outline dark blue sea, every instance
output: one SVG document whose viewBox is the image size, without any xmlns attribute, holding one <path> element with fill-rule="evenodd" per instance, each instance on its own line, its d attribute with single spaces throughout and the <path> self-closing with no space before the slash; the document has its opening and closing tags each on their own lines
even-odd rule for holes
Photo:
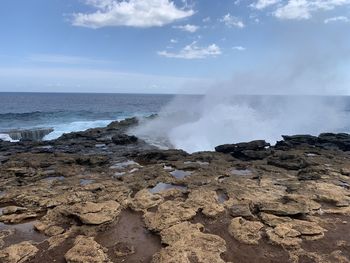
<svg viewBox="0 0 350 263">
<path fill-rule="evenodd" d="M 111 121 L 120 120 L 134 116 L 147 116 L 151 114 L 156 113 L 165 105 L 173 99 L 173 95 L 124 94 L 84 94 L 50 93 L 0 93 L 0 133 L 11 130 L 45 128 L 53 128 L 55 131 L 47 135 L 45 139 L 53 139 L 58 137 L 64 133 L 85 130 L 90 128 L 107 126 Z"/>
</svg>

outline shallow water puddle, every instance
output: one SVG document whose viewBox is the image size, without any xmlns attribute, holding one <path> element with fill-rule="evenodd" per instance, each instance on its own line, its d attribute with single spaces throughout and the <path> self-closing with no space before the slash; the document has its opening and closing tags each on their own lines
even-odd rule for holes
<svg viewBox="0 0 350 263">
<path fill-rule="evenodd" d="M 174 189 L 177 189 L 182 191 L 186 191 L 187 189 L 187 187 L 183 186 L 170 184 L 164 183 L 158 183 L 156 186 L 148 190 L 152 193 L 159 193 L 163 191 Z"/>
<path fill-rule="evenodd" d="M 232 169 L 231 171 L 230 169 L 230 174 L 235 175 L 242 176 L 246 176 L 253 175 L 253 172 L 251 170 L 247 169 Z"/>
<path fill-rule="evenodd" d="M 220 189 L 221 190 L 218 190 L 216 191 L 218 199 L 218 202 L 221 204 L 229 200 L 229 198 L 227 194 L 224 192 L 226 191 L 224 191 Z"/>
<path fill-rule="evenodd" d="M 187 176 L 190 176 L 192 173 L 188 171 L 180 170 L 175 170 L 169 173 L 171 174 L 171 175 L 177 179 L 183 179 Z"/>
<path fill-rule="evenodd" d="M 127 160 L 127 161 L 117 163 L 110 167 L 112 169 L 122 169 L 126 168 L 130 166 L 138 166 L 142 167 L 136 162 L 131 160 Z"/>
<path fill-rule="evenodd" d="M 118 221 L 107 230 L 99 234 L 95 239 L 98 243 L 107 248 L 109 257 L 115 262 L 151 262 L 152 256 L 160 250 L 162 246 L 161 245 L 160 237 L 147 230 L 142 219 L 142 213 L 134 212 L 130 210 L 123 210 L 120 215 Z"/>
<path fill-rule="evenodd" d="M 186 164 L 198 164 L 202 166 L 210 165 L 209 164 L 209 162 L 196 161 L 194 162 L 190 161 L 186 161 L 186 162 L 183 163 Z"/>
<path fill-rule="evenodd" d="M 91 184 L 95 182 L 95 180 L 87 179 L 80 179 L 80 184 L 81 186 L 85 186 Z"/>
<path fill-rule="evenodd" d="M 163 168 L 165 171 L 171 171 L 175 169 L 171 166 L 168 166 L 164 165 Z"/>
<path fill-rule="evenodd" d="M 57 181 L 61 181 L 65 180 L 65 177 L 61 176 L 54 176 L 50 177 L 47 177 L 42 180 L 50 182 Z"/>
<path fill-rule="evenodd" d="M 117 173 L 113 173 L 115 174 L 111 177 L 116 178 L 120 178 L 126 175 L 126 173 L 124 172 L 115 172 Z"/>
<path fill-rule="evenodd" d="M 106 148 L 106 144 L 95 144 L 95 147 L 98 148 Z"/>
<path fill-rule="evenodd" d="M 23 241 L 29 241 L 31 240 L 35 242 L 41 242 L 47 239 L 47 237 L 43 234 L 42 234 L 35 230 L 34 225 L 37 221 L 30 221 L 30 222 L 19 224 L 10 224 L 12 225 L 0 223 L 0 231 L 7 230 L 13 231 L 14 232 L 5 238 L 5 243 L 9 245 L 22 242 Z"/>
</svg>

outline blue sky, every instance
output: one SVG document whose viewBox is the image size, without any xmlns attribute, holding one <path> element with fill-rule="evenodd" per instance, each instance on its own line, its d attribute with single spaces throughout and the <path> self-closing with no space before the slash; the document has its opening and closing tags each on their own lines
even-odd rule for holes
<svg viewBox="0 0 350 263">
<path fill-rule="evenodd" d="M 350 0 L 175 0 L 2 0 L 0 4 L 0 91 L 92 92 L 193 93 L 200 93 L 211 87 L 218 85 L 229 86 L 239 81 L 244 82 L 243 75 L 251 74 L 257 79 L 264 78 L 258 75 L 264 73 L 271 80 L 274 74 L 288 78 L 291 73 L 309 63 L 301 77 L 293 78 L 294 83 L 300 83 L 314 75 L 305 75 L 304 72 L 324 70 L 324 75 L 332 75 L 332 83 L 337 79 L 337 84 L 329 90 L 326 86 L 326 93 L 349 94 L 347 73 L 350 68 L 348 60 L 350 41 Z M 249 86 L 250 93 L 269 93 L 269 88 L 259 87 L 254 83 Z M 311 93 L 319 93 L 325 90 L 314 89 Z M 244 87 L 236 92 L 244 93 Z M 311 82 L 309 86 L 318 84 Z"/>
</svg>

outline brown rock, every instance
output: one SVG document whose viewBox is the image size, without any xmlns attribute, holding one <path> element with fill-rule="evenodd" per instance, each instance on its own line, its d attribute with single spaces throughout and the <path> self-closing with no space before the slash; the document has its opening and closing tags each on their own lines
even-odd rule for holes
<svg viewBox="0 0 350 263">
<path fill-rule="evenodd" d="M 4 263 L 23 263 L 25 262 L 34 256 L 35 256 L 38 251 L 38 249 L 33 245 L 29 242 L 25 241 L 27 242 L 22 242 L 18 244 L 13 245 L 4 249 L 0 251 L 0 261 Z"/>
<path fill-rule="evenodd" d="M 161 231 L 162 243 L 169 245 L 154 256 L 152 262 L 155 263 L 187 263 L 191 262 L 214 263 L 224 263 L 225 261 L 219 256 L 226 251 L 226 242 L 220 237 L 215 235 L 202 233 L 203 225 L 199 224 L 192 224 L 188 222 L 184 222 Z"/>
<path fill-rule="evenodd" d="M 167 201 L 159 205 L 157 212 L 146 212 L 144 215 L 144 220 L 147 227 L 151 230 L 160 231 L 167 228 L 179 223 L 190 219 L 196 215 L 196 209 L 186 206 L 185 202 L 175 201 Z"/>
<path fill-rule="evenodd" d="M 158 194 L 152 194 L 148 189 L 144 189 L 140 191 L 136 193 L 136 194 L 132 201 L 131 205 L 134 210 L 139 211 L 143 211 L 156 206 L 162 202 L 163 200 L 162 196 L 161 196 Z"/>
<path fill-rule="evenodd" d="M 76 216 L 80 219 L 82 223 L 92 225 L 97 225 L 112 222 L 119 214 L 121 209 L 120 204 L 115 201 L 110 200 L 112 201 L 108 201 L 100 203 L 87 202 L 83 203 L 79 203 L 69 207 L 65 210 L 67 215 L 72 215 Z"/>
<path fill-rule="evenodd" d="M 75 239 L 74 246 L 65 254 L 65 258 L 67 262 L 68 263 L 104 263 L 111 262 L 108 258 L 108 257 L 105 253 L 104 249 L 96 242 L 95 242 L 93 238 L 84 236 L 79 236 Z"/>
<path fill-rule="evenodd" d="M 223 205 L 219 204 L 217 194 L 215 191 L 205 190 L 206 189 L 203 189 L 199 190 L 194 190 L 190 193 L 188 198 L 186 201 L 186 205 L 193 208 L 197 210 L 202 209 L 202 213 L 207 216 L 212 217 L 214 217 L 221 213 L 225 211 L 225 209 Z"/>
<path fill-rule="evenodd" d="M 229 233 L 237 240 L 242 243 L 252 245 L 257 245 L 259 241 L 261 238 L 261 234 L 260 230 L 265 226 L 261 223 L 257 221 L 248 221 L 242 218 L 242 217 L 233 218 L 229 226 Z"/>
</svg>

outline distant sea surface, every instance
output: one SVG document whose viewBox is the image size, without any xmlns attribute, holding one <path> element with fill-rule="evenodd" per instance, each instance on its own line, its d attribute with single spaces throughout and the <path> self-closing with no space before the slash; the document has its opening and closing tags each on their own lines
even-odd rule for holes
<svg viewBox="0 0 350 263">
<path fill-rule="evenodd" d="M 135 116 L 147 116 L 157 112 L 173 99 L 174 95 L 122 94 L 84 94 L 52 93 L 0 93 L 0 133 L 12 130 L 18 130 L 44 128 L 52 128 L 55 130 L 44 138 L 47 139 L 53 139 L 58 137 L 65 133 L 84 130 L 96 127 L 102 127 L 107 125 L 113 121 Z"/>
</svg>

